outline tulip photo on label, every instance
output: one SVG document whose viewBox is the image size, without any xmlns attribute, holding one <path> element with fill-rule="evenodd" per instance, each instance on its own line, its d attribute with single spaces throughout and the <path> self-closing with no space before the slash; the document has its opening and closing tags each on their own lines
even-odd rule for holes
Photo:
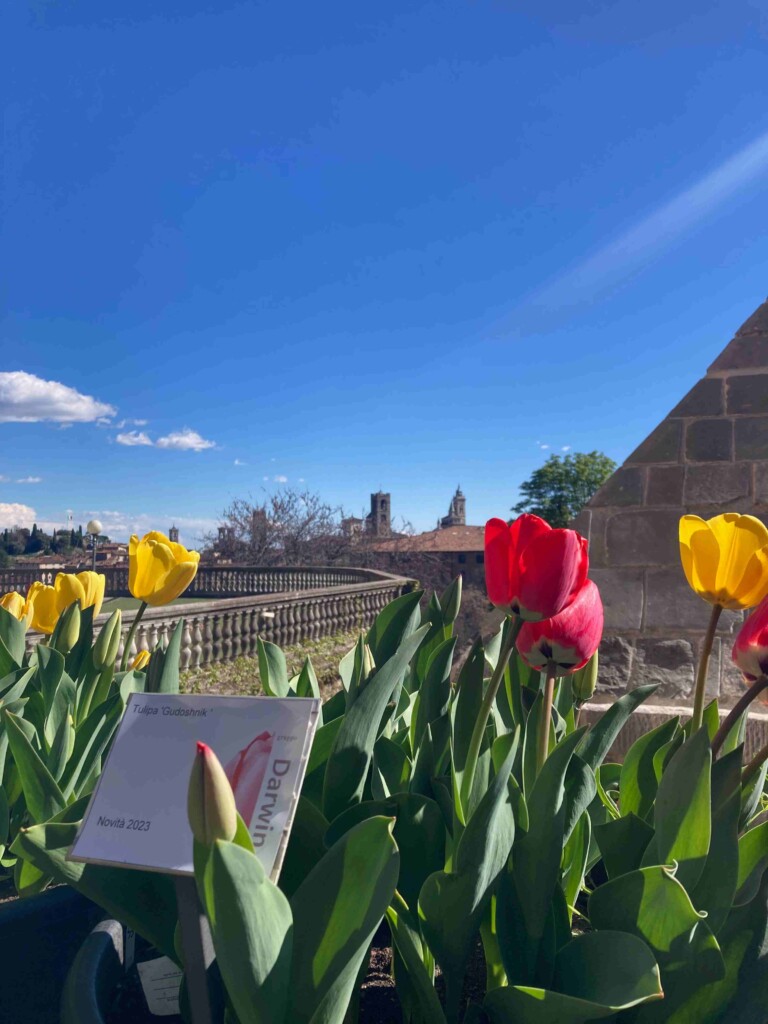
<svg viewBox="0 0 768 1024">
<path fill-rule="evenodd" d="M 491 603 L 528 621 L 536 621 L 557 615 L 572 601 L 586 580 L 588 569 L 587 541 L 574 530 L 554 529 L 537 516 L 525 513 L 510 524 L 501 519 L 491 519 L 485 527 L 485 568 L 488 596 Z"/>
</svg>

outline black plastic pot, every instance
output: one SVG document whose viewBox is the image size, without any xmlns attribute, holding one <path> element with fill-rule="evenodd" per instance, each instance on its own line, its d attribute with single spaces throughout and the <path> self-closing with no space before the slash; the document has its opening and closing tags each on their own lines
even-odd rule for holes
<svg viewBox="0 0 768 1024">
<path fill-rule="evenodd" d="M 61 998 L 60 1017 L 61 1024 L 104 1024 L 116 987 L 124 974 L 124 927 L 116 920 L 106 919 L 97 924 L 86 938 L 75 958 L 69 971 Z"/>
<path fill-rule="evenodd" d="M 69 887 L 62 886 L 26 899 L 10 900 L 0 904 L 0 1020 L 3 1024 L 58 1024 L 61 993 L 70 966 L 84 940 L 103 911 Z"/>
</svg>

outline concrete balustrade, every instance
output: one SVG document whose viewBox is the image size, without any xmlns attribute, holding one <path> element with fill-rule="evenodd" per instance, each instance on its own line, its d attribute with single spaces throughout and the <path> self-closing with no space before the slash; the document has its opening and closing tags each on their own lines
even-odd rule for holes
<svg viewBox="0 0 768 1024">
<path fill-rule="evenodd" d="M 352 568 L 261 569 L 249 567 L 210 570 L 206 568 L 204 586 L 225 594 L 247 587 L 279 586 L 284 589 L 273 592 L 258 592 L 236 597 L 224 596 L 216 600 L 147 609 L 132 640 L 130 658 L 142 650 L 153 650 L 161 642 L 167 643 L 179 619 L 184 619 L 181 653 L 181 670 L 191 669 L 244 656 L 257 656 L 257 637 L 284 646 L 369 627 L 378 613 L 390 602 L 416 585 L 414 580 L 372 570 Z M 96 631 L 108 619 L 108 613 L 102 613 L 95 621 Z M 0 576 L 0 586 L 21 590 L 23 585 L 8 583 Z M 123 632 L 126 637 L 133 615 L 127 612 Z M 30 646 L 41 639 L 39 635 L 29 633 Z M 108 579 L 107 593 L 119 597 L 111 587 Z M 190 588 L 184 596 L 195 596 Z"/>
</svg>

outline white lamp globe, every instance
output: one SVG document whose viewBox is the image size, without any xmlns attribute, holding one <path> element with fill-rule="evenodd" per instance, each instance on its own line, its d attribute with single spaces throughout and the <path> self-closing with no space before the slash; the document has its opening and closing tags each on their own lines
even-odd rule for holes
<svg viewBox="0 0 768 1024">
<path fill-rule="evenodd" d="M 87 533 L 95 537 L 99 535 L 102 531 L 102 523 L 95 519 L 88 521 L 86 528 Z"/>
</svg>

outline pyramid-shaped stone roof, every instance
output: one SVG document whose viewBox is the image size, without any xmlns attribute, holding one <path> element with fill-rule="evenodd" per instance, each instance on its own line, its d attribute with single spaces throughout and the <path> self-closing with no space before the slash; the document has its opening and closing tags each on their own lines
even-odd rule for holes
<svg viewBox="0 0 768 1024">
<path fill-rule="evenodd" d="M 680 515 L 691 512 L 707 518 L 725 511 L 749 513 L 768 523 L 768 301 L 764 302 L 742 326 L 701 379 L 603 485 L 577 519 L 575 526 L 589 538 L 592 574 L 601 589 L 606 609 L 606 668 L 608 683 L 622 688 L 653 680 L 664 683 L 665 696 L 685 696 L 693 683 L 693 668 L 707 619 L 707 606 L 688 589 L 679 561 L 678 526 Z M 722 692 L 742 685 L 730 662 L 727 643 L 722 643 L 722 654 L 713 660 L 711 691 Z M 723 617 L 722 639 L 726 640 L 741 619 L 728 612 Z M 609 654 L 621 652 L 621 665 Z"/>
</svg>

